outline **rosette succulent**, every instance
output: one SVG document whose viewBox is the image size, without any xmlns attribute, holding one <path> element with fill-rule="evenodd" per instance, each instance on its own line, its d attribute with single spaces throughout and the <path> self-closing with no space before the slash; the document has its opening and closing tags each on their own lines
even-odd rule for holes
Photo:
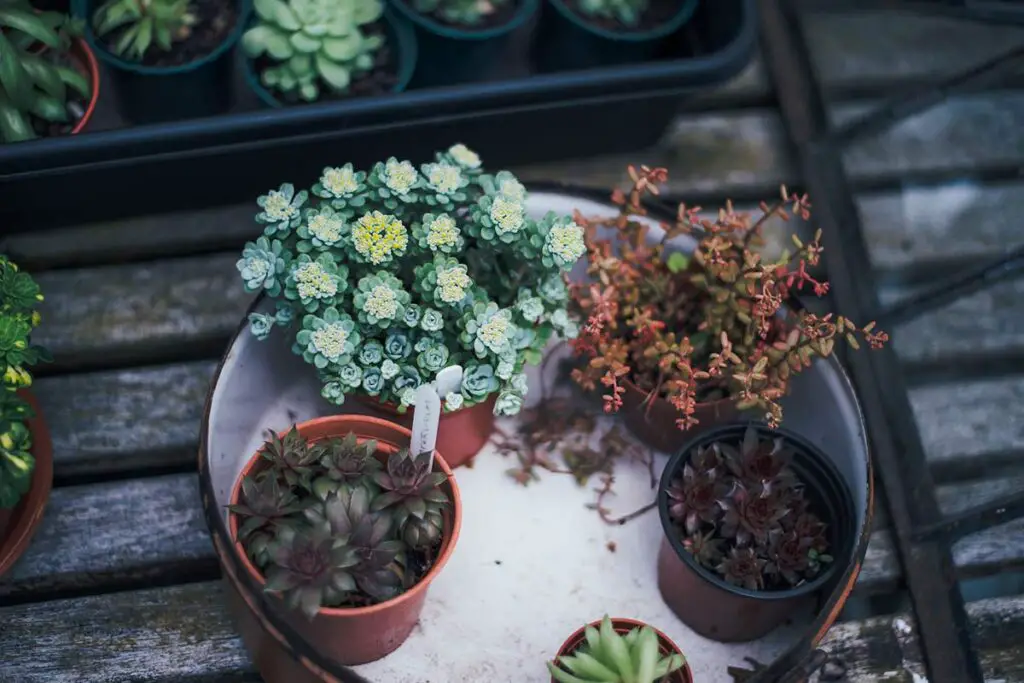
<svg viewBox="0 0 1024 683">
<path fill-rule="evenodd" d="M 583 231 L 570 217 L 549 214 L 538 219 L 526 212 L 526 188 L 509 171 L 487 172 L 475 151 L 457 143 L 423 165 L 393 157 L 360 171 L 351 164 L 327 166 L 310 190 L 300 190 L 287 183 L 259 198 L 257 221 L 265 226 L 263 237 L 246 245 L 237 267 L 247 291 L 264 293 L 292 314 L 257 312 L 250 316 L 252 334 L 263 339 L 276 327 L 297 326 L 293 350 L 319 371 L 324 398 L 339 405 L 352 393 L 370 396 L 404 410 L 413 406 L 416 387 L 435 381 L 438 372 L 451 365 L 464 367 L 462 387 L 443 398 L 446 412 L 469 407 L 493 398 L 497 415 L 514 415 L 522 409 L 527 391 L 524 366 L 541 362 L 542 351 L 553 335 L 575 336 L 577 326 L 567 313 L 569 294 L 564 277 L 583 253 Z"/>
<path fill-rule="evenodd" d="M 383 32 L 368 30 L 383 14 L 383 4 L 378 0 L 256 0 L 254 4 L 257 21 L 242 37 L 242 47 L 248 57 L 257 61 L 262 84 L 291 101 L 317 101 L 324 93 L 347 94 L 354 78 L 371 70 L 384 40 Z"/>
<path fill-rule="evenodd" d="M 575 650 L 547 664 L 548 669 L 554 679 L 560 683 L 655 683 L 684 666 L 687 660 L 679 652 L 662 656 L 658 633 L 647 625 L 634 627 L 624 633 L 617 632 L 611 619 L 606 615 L 602 620 L 599 627 L 587 626 L 585 630 L 585 638 Z"/>
<path fill-rule="evenodd" d="M 371 439 L 361 440 L 354 433 L 310 443 L 294 426 L 282 437 L 272 434 L 261 450 L 261 460 L 242 480 L 239 501 L 228 508 L 238 521 L 238 539 L 248 556 L 266 578 L 266 591 L 281 594 L 287 605 L 312 619 L 321 607 L 365 606 L 393 598 L 413 586 L 429 569 L 443 534 L 443 515 L 452 502 L 442 488 L 447 476 L 432 472 L 430 453 L 413 456 L 406 449 L 392 452 L 382 467 L 379 443 Z"/>
<path fill-rule="evenodd" d="M 826 526 L 815 512 L 796 473 L 791 466 L 795 452 L 784 437 L 762 438 L 756 426 L 750 424 L 737 444 L 735 438 L 716 441 L 694 448 L 667 487 L 668 511 L 685 548 L 698 563 L 730 583 L 753 590 L 775 590 L 793 587 L 814 579 L 833 558 L 828 554 L 829 544 Z"/>
<path fill-rule="evenodd" d="M 15 392 L 32 384 L 32 376 L 29 370 L 32 365 L 50 360 L 50 354 L 42 347 L 31 343 L 31 332 L 40 322 L 40 314 L 34 309 L 44 299 L 38 285 L 29 274 L 21 270 L 5 256 L 0 255 L 0 362 L 3 366 L 0 393 L 0 509 L 13 508 L 29 489 L 35 461 L 32 455 L 32 436 L 26 421 L 33 417 L 32 407 Z"/>
<path fill-rule="evenodd" d="M 419 12 L 424 14 L 433 15 L 442 20 L 449 23 L 467 26 L 473 26 L 479 24 L 487 17 L 492 15 L 508 4 L 509 0 L 413 0 L 413 7 Z M 458 155 L 461 159 L 460 163 L 465 163 L 468 168 L 476 168 L 480 165 L 479 157 L 462 145 L 457 145 L 453 156 Z"/>
</svg>

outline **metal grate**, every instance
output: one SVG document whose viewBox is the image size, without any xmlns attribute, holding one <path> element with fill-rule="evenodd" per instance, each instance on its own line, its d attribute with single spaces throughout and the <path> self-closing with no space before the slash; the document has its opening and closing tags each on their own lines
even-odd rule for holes
<svg viewBox="0 0 1024 683">
<path fill-rule="evenodd" d="M 805 189 L 815 200 L 817 225 L 833 248 L 825 252 L 825 263 L 837 308 L 855 319 L 876 319 L 890 328 L 996 283 L 1024 275 L 1024 246 L 978 267 L 972 267 L 888 308 L 880 305 L 853 194 L 842 163 L 842 151 L 853 141 L 872 135 L 953 95 L 989 87 L 1010 70 L 1024 62 L 1024 45 L 994 59 L 890 101 L 854 121 L 838 127 L 830 126 L 821 87 L 814 73 L 798 10 L 887 9 L 954 16 L 964 20 L 1024 23 L 1024 3 L 1017 0 L 961 1 L 865 1 L 759 0 L 762 48 L 791 145 L 800 165 Z M 846 362 L 861 397 L 876 467 L 890 511 L 894 539 L 917 622 L 921 648 L 930 683 L 984 683 L 981 667 L 970 638 L 966 610 L 951 555 L 951 544 L 962 537 L 1024 515 L 1024 492 L 1012 494 L 949 517 L 941 514 L 899 361 L 891 348 L 870 354 L 850 354 Z M 825 661 L 819 650 L 798 666 L 788 662 L 788 670 L 763 677 L 766 682 L 796 681 Z"/>
</svg>

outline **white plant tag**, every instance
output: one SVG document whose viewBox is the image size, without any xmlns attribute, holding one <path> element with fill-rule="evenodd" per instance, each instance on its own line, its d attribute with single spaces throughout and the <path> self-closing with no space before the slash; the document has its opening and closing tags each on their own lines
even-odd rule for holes
<svg viewBox="0 0 1024 683">
<path fill-rule="evenodd" d="M 453 365 L 445 368 L 438 373 L 434 382 L 437 394 L 443 399 L 449 393 L 460 391 L 463 375 L 463 368 L 458 365 Z"/>
<path fill-rule="evenodd" d="M 441 400 L 433 384 L 424 384 L 417 389 L 414 396 L 414 409 L 410 449 L 413 456 L 425 452 L 432 453 L 436 445 L 441 409 Z"/>
</svg>

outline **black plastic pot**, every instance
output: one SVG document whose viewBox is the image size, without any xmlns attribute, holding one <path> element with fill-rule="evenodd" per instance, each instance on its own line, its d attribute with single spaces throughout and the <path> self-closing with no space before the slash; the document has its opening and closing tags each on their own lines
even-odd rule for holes
<svg viewBox="0 0 1024 683">
<path fill-rule="evenodd" d="M 398 62 L 397 80 L 392 92 L 397 93 L 403 92 L 409 84 L 418 59 L 418 47 L 416 35 L 410 24 L 401 16 L 388 7 L 384 12 L 387 40 L 396 50 Z M 269 89 L 263 85 L 251 59 L 245 58 L 244 64 L 246 82 L 263 104 L 275 108 L 290 106 L 283 102 Z"/>
<path fill-rule="evenodd" d="M 529 21 L 536 12 L 540 0 L 520 0 L 516 12 L 505 25 L 480 30 L 462 29 L 444 24 L 418 12 L 404 0 L 393 0 L 392 6 L 415 27 L 419 51 L 418 63 L 412 81 L 412 88 L 444 86 L 486 80 L 502 68 L 503 54 L 514 32 Z"/>
<path fill-rule="evenodd" d="M 545 0 L 534 48 L 537 69 L 543 72 L 584 69 L 594 67 L 641 62 L 654 56 L 665 39 L 675 33 L 691 19 L 698 4 L 698 0 L 680 0 L 678 11 L 662 25 L 648 30 L 628 31 L 612 31 L 589 23 L 568 7 L 563 0 Z"/>
<path fill-rule="evenodd" d="M 108 66 L 107 73 L 116 95 L 118 110 L 124 118 L 135 124 L 164 122 L 222 114 L 232 108 L 233 50 L 248 22 L 251 6 L 251 0 L 237 0 L 238 14 L 236 25 L 218 48 L 203 58 L 186 64 L 172 67 L 151 67 L 128 61 L 108 51 L 92 30 L 92 15 L 100 5 L 100 0 L 74 0 L 75 14 L 85 18 L 85 38 L 101 62 Z"/>
<path fill-rule="evenodd" d="M 719 642 L 744 642 L 762 637 L 797 611 L 811 606 L 834 585 L 853 560 L 852 555 L 857 532 L 856 513 L 851 492 L 830 458 L 800 436 L 784 428 L 771 430 L 767 426 L 755 423 L 762 436 L 769 435 L 784 438 L 795 450 L 792 467 L 804 487 L 812 508 L 827 526 L 832 563 L 812 581 L 788 590 L 754 591 L 730 584 L 700 565 L 683 546 L 676 526 L 669 516 L 668 487 L 696 448 L 717 441 L 740 442 L 750 422 L 737 422 L 703 433 L 670 459 L 660 481 L 657 502 L 664 535 L 658 558 L 658 583 L 663 599 L 678 617 L 697 633 Z"/>
</svg>

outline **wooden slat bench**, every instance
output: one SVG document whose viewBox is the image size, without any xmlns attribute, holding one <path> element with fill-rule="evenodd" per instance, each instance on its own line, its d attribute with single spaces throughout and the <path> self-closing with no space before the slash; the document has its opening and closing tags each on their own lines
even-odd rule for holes
<svg viewBox="0 0 1024 683">
<path fill-rule="evenodd" d="M 47 298 L 38 341 L 53 349 L 57 362 L 41 371 L 35 388 L 53 432 L 55 487 L 41 526 L 24 558 L 0 581 L 0 683 L 230 683 L 259 680 L 223 609 L 219 573 L 203 520 L 194 470 L 201 408 L 215 363 L 248 304 L 234 266 L 240 244 L 258 233 L 251 207 L 228 207 L 183 215 L 150 217 L 11 236 L 0 247 L 35 272 Z M 1024 128 L 1024 73 L 1003 89 L 957 98 L 852 148 L 846 159 L 884 302 L 896 300 L 920 284 L 1020 242 L 1024 187 Z M 911 400 L 945 512 L 960 510 L 1024 487 L 1024 363 L 1012 364 L 1024 355 L 1024 281 L 1004 283 L 891 330 L 911 383 Z M 634 154 L 518 169 L 524 177 L 606 189 L 622 180 L 626 162 L 668 166 L 672 197 L 711 206 L 730 196 L 747 202 L 772 193 L 779 182 L 800 185 L 762 67 L 756 62 L 738 78 L 679 117 L 661 146 Z M 1023 39 L 1019 31 L 916 18 L 820 16 L 807 19 L 815 60 L 841 121 L 882 96 L 991 56 Z M 830 649 L 846 664 L 848 681 L 919 681 L 923 671 L 908 614 L 839 623 L 829 636 Z M 974 641 L 991 681 L 1024 682 L 1024 596 L 1002 596 L 969 605 Z M 955 546 L 956 571 L 965 579 L 990 576 L 1024 569 L 1024 520 L 968 537 Z M 881 513 L 855 596 L 887 596 L 901 589 L 901 572 Z M 987 180 L 951 186 L 942 180 L 979 175 Z"/>
</svg>

